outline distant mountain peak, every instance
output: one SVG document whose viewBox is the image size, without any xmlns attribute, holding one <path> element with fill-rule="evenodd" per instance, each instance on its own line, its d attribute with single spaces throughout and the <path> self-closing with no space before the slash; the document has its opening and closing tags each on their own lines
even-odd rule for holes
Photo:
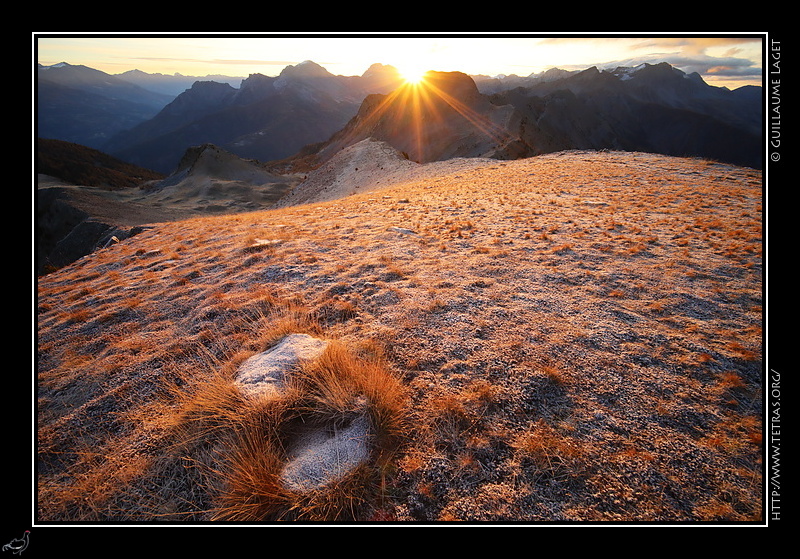
<svg viewBox="0 0 800 559">
<path fill-rule="evenodd" d="M 40 64 L 37 66 L 41 69 L 47 69 L 56 68 L 67 67 L 72 66 L 66 62 L 61 62 L 51 65 L 44 65 Z"/>
<path fill-rule="evenodd" d="M 563 78 L 573 74 L 574 72 L 555 67 L 553 67 L 537 75 L 531 75 L 540 79 L 545 80 L 551 80 Z"/>
<path fill-rule="evenodd" d="M 280 73 L 280 77 L 327 77 L 331 76 L 330 72 L 318 64 L 310 60 L 306 60 L 295 65 L 286 66 Z"/>
<path fill-rule="evenodd" d="M 686 78 L 690 77 L 686 73 L 667 62 L 662 62 L 654 64 L 645 62 L 632 67 L 628 67 L 620 66 L 609 72 L 623 79 L 631 79 L 635 77 L 641 77 L 645 76 L 652 77 L 654 76 L 668 79 L 672 77 L 679 77 Z"/>
<path fill-rule="evenodd" d="M 202 107 L 207 107 L 216 106 L 230 100 L 237 91 L 236 89 L 226 83 L 221 83 L 213 81 L 200 80 L 194 82 L 191 87 L 178 96 L 163 109 L 161 113 L 168 114 L 178 114 L 187 112 L 196 111 Z"/>
<path fill-rule="evenodd" d="M 364 73 L 363 75 L 366 75 L 378 72 L 378 73 L 388 71 L 393 72 L 397 72 L 397 69 L 393 66 L 380 63 L 372 63 L 369 67 Z"/>
<path fill-rule="evenodd" d="M 425 74 L 425 82 L 463 101 L 468 101 L 480 95 L 474 80 L 468 75 L 464 73 L 455 71 L 451 72 L 434 71 L 430 71 Z"/>
</svg>

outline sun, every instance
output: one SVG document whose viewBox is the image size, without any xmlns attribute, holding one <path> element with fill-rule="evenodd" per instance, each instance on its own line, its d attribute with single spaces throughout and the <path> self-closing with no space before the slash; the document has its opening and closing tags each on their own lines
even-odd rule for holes
<svg viewBox="0 0 800 559">
<path fill-rule="evenodd" d="M 427 73 L 427 69 L 423 66 L 416 63 L 409 63 L 397 68 L 406 84 L 418 84 L 424 81 L 425 74 Z"/>
</svg>

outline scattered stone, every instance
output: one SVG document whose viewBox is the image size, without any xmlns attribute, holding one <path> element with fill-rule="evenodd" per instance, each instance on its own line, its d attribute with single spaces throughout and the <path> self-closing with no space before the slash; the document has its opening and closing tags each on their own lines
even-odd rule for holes
<svg viewBox="0 0 800 559">
<path fill-rule="evenodd" d="M 278 239 L 256 239 L 253 243 L 244 248 L 245 252 L 252 252 L 275 246 L 279 245 L 282 241 Z"/>
<path fill-rule="evenodd" d="M 117 236 L 113 235 L 104 243 L 103 248 L 107 248 L 113 244 L 116 244 L 120 242 L 120 240 Z"/>
<path fill-rule="evenodd" d="M 268 350 L 252 356 L 243 362 L 240 366 L 235 379 L 235 385 L 245 394 L 249 396 L 266 395 L 279 395 L 284 391 L 287 377 L 291 370 L 303 362 L 312 360 L 320 355 L 328 345 L 328 341 L 305 334 L 290 334 L 282 339 L 278 344 Z"/>
<path fill-rule="evenodd" d="M 162 251 L 161 249 L 157 249 L 145 250 L 140 248 L 136 250 L 137 251 L 133 254 L 137 257 L 148 258 L 160 255 Z"/>
<path fill-rule="evenodd" d="M 391 231 L 400 233 L 406 235 L 416 235 L 418 234 L 414 231 L 406 228 L 396 227 L 389 227 L 388 230 Z"/>
</svg>

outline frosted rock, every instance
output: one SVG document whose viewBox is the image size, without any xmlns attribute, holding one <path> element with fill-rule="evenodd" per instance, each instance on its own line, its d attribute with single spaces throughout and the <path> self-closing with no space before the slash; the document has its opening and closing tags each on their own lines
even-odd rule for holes
<svg viewBox="0 0 800 559">
<path fill-rule="evenodd" d="M 416 232 L 412 230 L 405 228 L 398 227 L 392 226 L 394 227 L 389 227 L 388 230 L 391 231 L 406 235 L 416 235 Z"/>
<path fill-rule="evenodd" d="M 368 417 L 363 413 L 367 406 L 366 399 L 362 397 L 356 402 L 358 411 L 346 418 L 340 418 L 324 424 L 311 424 L 288 443 L 287 458 L 281 473 L 281 480 L 285 487 L 293 491 L 305 492 L 320 488 L 341 478 L 369 458 L 370 424 Z M 264 396 L 279 397 L 284 392 L 288 378 L 298 365 L 319 357 L 328 345 L 328 341 L 305 334 L 290 334 L 269 350 L 252 356 L 240 365 L 234 383 L 242 393 L 250 397 Z"/>
<path fill-rule="evenodd" d="M 291 490 L 304 492 L 320 488 L 341 478 L 369 458 L 369 445 L 370 431 L 369 422 L 366 416 L 358 415 L 347 426 L 324 426 L 311 430 L 297 439 L 289 450 L 289 459 L 282 470 L 281 479 L 285 487 Z"/>
<path fill-rule="evenodd" d="M 288 374 L 296 367 L 303 362 L 312 360 L 319 356 L 328 345 L 327 341 L 305 334 L 290 334 L 285 337 L 276 345 L 268 350 L 250 357 L 241 364 L 236 376 L 235 385 L 247 396 L 265 395 L 280 395 L 284 390 Z"/>
<path fill-rule="evenodd" d="M 277 239 L 257 239 L 245 248 L 245 252 L 256 252 L 256 251 L 276 246 L 281 244 L 281 240 Z"/>
</svg>

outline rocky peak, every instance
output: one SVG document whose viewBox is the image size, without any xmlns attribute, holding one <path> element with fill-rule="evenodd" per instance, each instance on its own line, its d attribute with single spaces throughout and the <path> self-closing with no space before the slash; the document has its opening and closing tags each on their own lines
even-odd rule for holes
<svg viewBox="0 0 800 559">
<path fill-rule="evenodd" d="M 213 155 L 214 153 L 218 153 L 222 150 L 216 146 L 209 143 L 188 147 L 178 165 L 176 172 L 186 171 L 194 166 L 204 153 L 209 152 Z"/>
<path fill-rule="evenodd" d="M 236 90 L 228 84 L 211 81 L 195 81 L 191 88 L 179 95 L 162 111 L 169 114 L 179 114 L 213 106 L 217 106 L 231 98 L 235 94 Z"/>
<path fill-rule="evenodd" d="M 239 104 L 246 104 L 266 97 L 274 92 L 274 85 L 276 78 L 263 75 L 259 73 L 254 74 L 250 74 L 247 78 L 242 81 L 240 88 L 235 96 Z"/>
<path fill-rule="evenodd" d="M 386 65 L 379 63 L 374 63 L 365 71 L 362 77 L 368 78 L 376 76 L 381 76 L 389 74 L 399 78 L 399 73 L 395 67 L 390 65 Z"/>
<path fill-rule="evenodd" d="M 461 72 L 450 72 L 430 71 L 425 74 L 425 81 L 439 90 L 463 102 L 471 101 L 481 96 L 474 81 L 470 76 Z"/>
<path fill-rule="evenodd" d="M 284 68 L 279 75 L 279 79 L 292 77 L 297 78 L 308 78 L 331 77 L 332 75 L 325 68 L 312 61 L 308 60 L 295 65 L 290 65 Z"/>
<path fill-rule="evenodd" d="M 361 78 L 364 83 L 364 90 L 372 93 L 387 93 L 395 89 L 402 84 L 403 81 L 397 69 L 394 66 L 377 63 L 371 65 L 364 73 Z"/>
</svg>

